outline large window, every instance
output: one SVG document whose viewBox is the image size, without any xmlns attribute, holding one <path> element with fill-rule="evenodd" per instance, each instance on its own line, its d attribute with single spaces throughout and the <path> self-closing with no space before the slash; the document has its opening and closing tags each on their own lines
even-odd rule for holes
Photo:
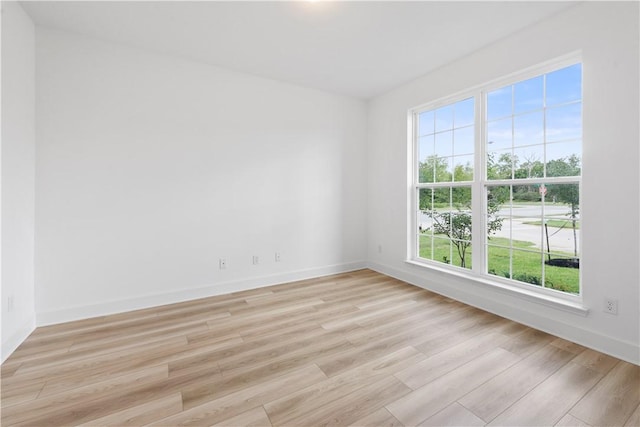
<svg viewBox="0 0 640 427">
<path fill-rule="evenodd" d="M 533 287 L 548 292 L 560 291 L 566 294 L 580 294 L 580 188 L 582 133 L 582 67 L 580 63 L 565 64 L 528 73 L 497 85 L 488 85 L 460 96 L 413 110 L 414 178 L 412 232 L 412 259 L 427 265 L 437 265 L 516 286 Z"/>
</svg>

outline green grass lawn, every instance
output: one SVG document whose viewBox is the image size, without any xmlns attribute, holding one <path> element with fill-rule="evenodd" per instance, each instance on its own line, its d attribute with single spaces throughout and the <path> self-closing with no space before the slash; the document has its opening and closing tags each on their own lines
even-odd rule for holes
<svg viewBox="0 0 640 427">
<path fill-rule="evenodd" d="M 531 242 L 521 241 L 513 241 L 513 264 L 512 279 L 535 284 L 541 284 L 542 271 L 544 267 L 545 279 L 545 287 L 576 294 L 579 292 L 579 269 L 551 266 L 542 263 L 542 255 Z M 461 266 L 461 259 L 456 248 L 446 236 L 434 236 L 433 255 L 430 236 L 420 235 L 420 248 L 419 253 L 420 257 Z M 509 240 L 505 238 L 492 237 L 489 242 L 488 255 L 488 271 L 500 277 L 509 277 L 510 265 L 510 249 L 505 247 L 509 244 Z M 465 256 L 465 268 L 471 269 L 471 246 L 470 245 Z M 572 254 L 558 254 L 571 258 Z"/>
</svg>

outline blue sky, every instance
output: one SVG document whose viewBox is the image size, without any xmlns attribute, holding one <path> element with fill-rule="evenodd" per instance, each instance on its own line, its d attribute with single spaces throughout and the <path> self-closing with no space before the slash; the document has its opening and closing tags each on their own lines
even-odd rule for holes
<svg viewBox="0 0 640 427">
<path fill-rule="evenodd" d="M 521 161 L 525 159 L 545 161 L 545 150 L 544 143 L 546 134 L 546 161 L 576 154 L 581 155 L 582 119 L 581 104 L 582 68 L 580 63 L 550 73 L 491 91 L 487 95 L 487 141 L 491 142 L 487 150 L 501 153 L 513 151 Z M 469 154 L 473 148 L 473 119 L 474 111 L 473 98 L 469 98 L 451 105 L 421 113 L 419 117 L 419 156 L 421 161 L 432 155 L 445 156 Z"/>
</svg>

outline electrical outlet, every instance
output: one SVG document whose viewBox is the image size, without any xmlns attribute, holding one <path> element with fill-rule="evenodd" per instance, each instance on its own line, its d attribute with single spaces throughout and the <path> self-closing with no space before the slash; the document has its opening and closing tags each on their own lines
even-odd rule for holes
<svg viewBox="0 0 640 427">
<path fill-rule="evenodd" d="M 252 260 L 253 264 L 254 265 L 258 265 L 259 263 L 259 257 L 254 255 Z"/>
<path fill-rule="evenodd" d="M 275 261 L 276 262 L 280 262 L 281 260 L 281 254 L 279 252 L 275 252 L 275 257 L 274 255 Z"/>
<path fill-rule="evenodd" d="M 618 301 L 615 299 L 605 298 L 604 303 L 604 309 L 603 311 L 610 314 L 617 315 L 618 311 Z"/>
<path fill-rule="evenodd" d="M 219 268 L 222 270 L 227 268 L 227 262 L 226 258 L 220 258 L 219 261 Z"/>
<path fill-rule="evenodd" d="M 7 310 L 8 312 L 12 312 L 14 309 L 14 297 L 15 296 L 11 295 L 7 298 Z"/>
</svg>

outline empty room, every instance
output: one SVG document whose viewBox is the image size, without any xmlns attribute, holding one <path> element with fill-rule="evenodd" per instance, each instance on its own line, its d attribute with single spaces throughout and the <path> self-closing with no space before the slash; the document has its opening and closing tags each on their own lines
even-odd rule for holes
<svg viewBox="0 0 640 427">
<path fill-rule="evenodd" d="M 640 3 L 636 1 L 281 1 L 1 1 L 1 426 L 640 426 Z"/>
</svg>

